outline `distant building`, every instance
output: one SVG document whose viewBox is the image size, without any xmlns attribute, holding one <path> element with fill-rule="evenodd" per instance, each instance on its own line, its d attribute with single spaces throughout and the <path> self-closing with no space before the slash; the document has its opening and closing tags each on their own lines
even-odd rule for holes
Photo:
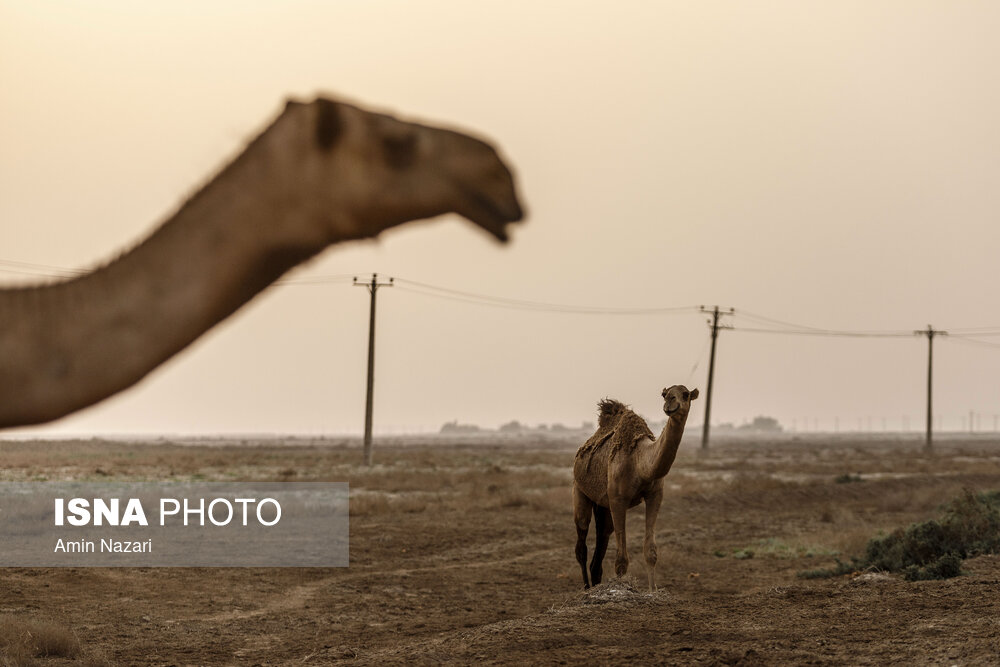
<svg viewBox="0 0 1000 667">
<path fill-rule="evenodd" d="M 765 416 L 756 416 L 751 423 L 740 425 L 739 430 L 758 432 L 763 432 L 774 433 L 781 432 L 784 430 L 776 418 Z"/>
<path fill-rule="evenodd" d="M 456 419 L 441 426 L 440 433 L 443 434 L 466 434 L 479 432 L 481 430 L 479 426 L 471 424 L 459 424 Z"/>
<path fill-rule="evenodd" d="M 518 420 L 513 420 L 509 422 L 504 424 L 499 427 L 499 431 L 503 433 L 517 433 L 522 432 L 525 428 Z"/>
</svg>

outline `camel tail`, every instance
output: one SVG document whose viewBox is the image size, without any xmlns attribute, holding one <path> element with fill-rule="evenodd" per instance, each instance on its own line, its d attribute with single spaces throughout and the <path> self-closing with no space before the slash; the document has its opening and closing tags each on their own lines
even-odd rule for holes
<svg viewBox="0 0 1000 667">
<path fill-rule="evenodd" d="M 616 400 L 605 398 L 598 403 L 599 413 L 598 421 L 599 427 L 608 427 L 614 424 L 617 416 L 624 412 L 629 410 L 628 406 Z"/>
</svg>

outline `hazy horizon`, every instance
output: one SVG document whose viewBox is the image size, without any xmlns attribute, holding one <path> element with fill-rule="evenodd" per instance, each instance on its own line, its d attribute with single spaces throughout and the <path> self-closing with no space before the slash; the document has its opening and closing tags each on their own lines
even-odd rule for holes
<svg viewBox="0 0 1000 667">
<path fill-rule="evenodd" d="M 134 388 L 68 419 L 3 435 L 292 433 L 357 434 L 363 430 L 368 298 L 348 277 L 395 276 L 400 284 L 379 292 L 374 433 L 429 432 L 454 419 L 493 428 L 514 418 L 528 424 L 594 422 L 599 398 L 616 397 L 652 419 L 661 414 L 660 389 L 675 383 L 702 389 L 689 424 L 703 422 L 709 335 L 700 305 L 737 309 L 719 336 L 711 421 L 739 424 L 765 414 L 786 426 L 853 430 L 859 423 L 923 429 L 928 340 L 911 333 L 930 324 L 953 335 L 934 339 L 935 410 L 941 430 L 964 431 L 971 411 L 990 432 L 1000 411 L 1000 317 L 991 297 L 998 270 L 1000 179 L 1000 90 L 993 84 L 1000 6 L 986 2 L 912 2 L 628 3 L 614 8 L 593 2 L 465 3 L 216 1 L 194 4 L 0 0 L 0 283 L 21 284 L 55 268 L 82 269 L 101 264 L 147 235 L 277 113 L 284 99 L 328 92 L 402 117 L 449 125 L 489 137 L 513 166 L 529 216 L 505 248 L 455 216 L 389 231 L 378 241 L 338 245 L 288 278 L 331 280 L 273 287 Z M 659 314 L 580 314 L 564 307 L 679 309 Z M 899 334 L 894 337 L 813 336 L 800 327 Z M 793 327 L 797 334 L 750 332 L 749 328 Z M 486 297 L 555 305 L 499 304 Z"/>
</svg>

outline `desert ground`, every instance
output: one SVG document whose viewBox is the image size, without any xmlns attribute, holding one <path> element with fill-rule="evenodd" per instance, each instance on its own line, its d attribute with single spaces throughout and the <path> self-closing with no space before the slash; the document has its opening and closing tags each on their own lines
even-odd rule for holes
<svg viewBox="0 0 1000 667">
<path fill-rule="evenodd" d="M 48 442 L 0 441 L 2 480 L 244 480 L 349 481 L 351 488 L 350 567 L 334 569 L 79 569 L 0 569 L 0 665 L 91 665 L 480 664 L 997 664 L 1000 660 L 1000 555 L 969 558 L 957 579 L 915 582 L 877 572 L 857 572 L 820 580 L 796 575 L 861 553 L 871 536 L 935 516 L 942 505 L 964 491 L 1000 490 L 1000 437 L 940 437 L 932 454 L 924 453 L 919 436 L 819 435 L 714 440 L 710 452 L 700 456 L 697 436 L 689 435 L 669 476 L 657 528 L 659 592 L 649 595 L 641 553 L 642 507 L 629 512 L 631 570 L 624 580 L 614 579 L 614 541 L 605 562 L 606 583 L 585 592 L 575 558 L 570 486 L 577 436 L 395 439 L 378 441 L 373 468 L 363 468 L 357 441 L 290 439 L 124 442 L 94 440 Z"/>
</svg>

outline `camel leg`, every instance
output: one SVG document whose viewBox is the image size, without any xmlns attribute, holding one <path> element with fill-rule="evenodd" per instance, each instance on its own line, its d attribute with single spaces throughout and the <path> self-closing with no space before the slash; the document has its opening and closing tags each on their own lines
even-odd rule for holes
<svg viewBox="0 0 1000 667">
<path fill-rule="evenodd" d="M 650 592 L 655 592 L 656 588 L 655 581 L 655 568 L 657 560 L 657 550 L 655 542 L 655 525 L 662 498 L 662 491 L 658 491 L 645 498 L 645 533 L 643 551 L 647 568 L 649 587 Z"/>
<path fill-rule="evenodd" d="M 577 532 L 576 556 L 581 568 L 585 589 L 590 587 L 587 568 L 587 547 L 586 540 L 594 505 L 592 501 L 583 494 L 574 483 L 573 493 L 574 497 L 574 516 Z"/>
<path fill-rule="evenodd" d="M 596 543 L 590 571 L 592 585 L 596 586 L 601 583 L 603 571 L 603 563 L 610 537 L 614 531 L 614 527 L 609 509 L 595 504 L 594 508 L 595 522 Z"/>
<path fill-rule="evenodd" d="M 626 544 L 626 513 L 628 508 L 627 504 L 611 500 L 610 512 L 612 517 L 613 527 L 615 533 L 617 550 L 616 563 L 616 574 L 619 578 L 624 576 L 627 572 L 629 563 L 629 559 Z"/>
</svg>

